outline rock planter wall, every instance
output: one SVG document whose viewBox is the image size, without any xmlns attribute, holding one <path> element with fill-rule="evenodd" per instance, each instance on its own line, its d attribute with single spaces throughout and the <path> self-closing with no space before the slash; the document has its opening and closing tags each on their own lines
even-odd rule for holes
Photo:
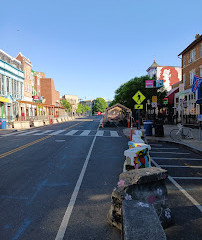
<svg viewBox="0 0 202 240">
<path fill-rule="evenodd" d="M 120 174 L 118 183 L 117 187 L 113 190 L 111 198 L 111 206 L 108 215 L 108 220 L 110 224 L 111 224 L 122 231 L 122 200 L 135 200 L 140 202 L 143 204 L 152 204 L 154 207 L 161 224 L 164 227 L 171 225 L 172 221 L 171 212 L 168 207 L 167 198 L 167 189 L 165 184 L 165 180 L 168 174 L 166 170 L 154 167 L 149 168 L 137 169 L 128 171 L 124 173 Z M 136 220 L 136 216 L 134 214 L 134 225 Z"/>
</svg>

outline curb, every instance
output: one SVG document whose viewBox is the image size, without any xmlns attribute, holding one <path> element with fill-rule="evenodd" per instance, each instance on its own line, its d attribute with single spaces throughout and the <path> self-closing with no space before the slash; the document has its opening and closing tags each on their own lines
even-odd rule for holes
<svg viewBox="0 0 202 240">
<path fill-rule="evenodd" d="M 146 136 L 146 141 L 151 142 L 151 141 L 155 142 L 159 142 L 170 143 L 181 145 L 196 153 L 202 154 L 202 149 L 201 149 L 197 147 L 192 146 L 186 143 L 182 142 L 175 141 L 166 139 L 158 139 L 150 138 Z M 122 129 L 123 136 L 124 134 L 129 140 L 130 138 L 131 137 L 125 134 L 124 133 Z"/>
</svg>

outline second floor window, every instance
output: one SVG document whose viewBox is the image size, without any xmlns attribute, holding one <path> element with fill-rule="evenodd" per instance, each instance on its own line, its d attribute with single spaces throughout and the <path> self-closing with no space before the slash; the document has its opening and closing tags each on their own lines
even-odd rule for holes
<svg viewBox="0 0 202 240">
<path fill-rule="evenodd" d="M 185 85 L 186 81 L 186 74 L 183 74 L 183 82 Z"/>
<path fill-rule="evenodd" d="M 186 59 L 184 55 L 183 58 L 183 68 L 186 64 Z"/>
<path fill-rule="evenodd" d="M 194 84 L 193 83 L 193 79 L 195 74 L 195 70 L 191 70 L 193 71 L 190 71 L 190 85 Z"/>
<path fill-rule="evenodd" d="M 189 63 L 191 63 L 196 60 L 196 49 L 194 49 L 190 52 L 190 56 Z"/>
</svg>

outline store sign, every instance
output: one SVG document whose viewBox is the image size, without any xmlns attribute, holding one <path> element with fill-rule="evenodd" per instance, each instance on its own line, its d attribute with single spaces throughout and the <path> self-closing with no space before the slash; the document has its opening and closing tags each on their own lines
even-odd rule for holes
<svg viewBox="0 0 202 240">
<path fill-rule="evenodd" d="M 163 80 L 156 80 L 156 88 L 163 87 Z"/>
<path fill-rule="evenodd" d="M 152 96 L 152 102 L 156 102 L 157 104 L 157 96 Z"/>
<path fill-rule="evenodd" d="M 164 105 L 168 104 L 168 98 L 164 98 L 163 100 L 163 104 L 166 104 Z"/>
<path fill-rule="evenodd" d="M 39 100 L 39 96 L 34 96 L 34 100 Z"/>
<path fill-rule="evenodd" d="M 3 102 L 8 103 L 9 101 L 9 99 L 4 97 L 1 97 L 0 95 L 0 102 Z"/>
<path fill-rule="evenodd" d="M 154 86 L 154 81 L 152 80 L 146 80 L 145 83 L 145 87 L 148 88 L 153 88 Z"/>
</svg>

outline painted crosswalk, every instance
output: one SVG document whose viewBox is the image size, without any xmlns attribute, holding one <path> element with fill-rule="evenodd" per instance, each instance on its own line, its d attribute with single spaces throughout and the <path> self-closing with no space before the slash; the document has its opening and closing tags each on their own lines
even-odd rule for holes
<svg viewBox="0 0 202 240">
<path fill-rule="evenodd" d="M 77 136 L 86 137 L 91 136 L 91 137 L 96 135 L 98 137 L 121 137 L 120 133 L 117 132 L 119 131 L 101 130 L 64 130 L 66 129 L 60 130 L 54 130 L 50 129 L 52 130 L 43 130 L 45 131 L 39 130 L 29 130 L 20 132 L 16 132 L 2 135 L 1 137 L 14 136 L 18 137 L 23 136 L 27 136 L 31 135 L 38 136 L 46 135 L 55 136 L 59 135 L 60 136 L 64 135 L 65 136 Z"/>
</svg>

